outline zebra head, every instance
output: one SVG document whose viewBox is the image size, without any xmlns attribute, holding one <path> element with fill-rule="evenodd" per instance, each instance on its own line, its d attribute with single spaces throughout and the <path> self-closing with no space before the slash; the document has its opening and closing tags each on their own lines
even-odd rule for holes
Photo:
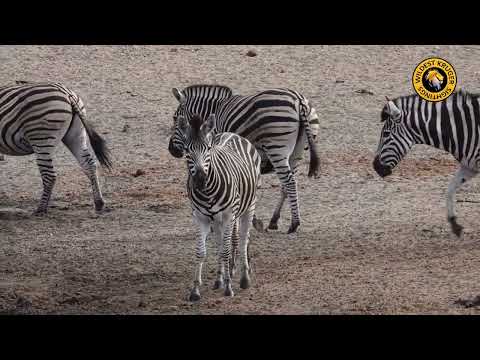
<svg viewBox="0 0 480 360">
<path fill-rule="evenodd" d="M 375 158 L 373 162 L 373 167 L 379 176 L 384 177 L 390 175 L 392 171 L 398 164 L 413 145 L 414 140 L 407 128 L 404 116 L 404 112 L 399 109 L 395 103 L 387 98 L 387 103 L 383 109 L 381 115 L 382 121 L 384 124 L 381 134 L 380 139 Z"/>
<path fill-rule="evenodd" d="M 178 129 L 182 134 L 184 141 L 183 148 L 184 150 L 190 177 L 191 177 L 195 186 L 200 189 L 204 188 L 209 171 L 211 158 L 210 154 L 213 140 L 213 133 L 215 125 L 215 115 L 212 114 L 204 123 L 199 115 L 193 115 L 189 121 L 181 114 L 178 119 Z"/>
<path fill-rule="evenodd" d="M 192 117 L 188 112 L 186 105 L 186 96 L 179 90 L 173 87 L 172 91 L 175 97 L 178 101 L 179 105 L 173 116 L 173 134 L 170 139 L 168 149 L 171 155 L 177 158 L 183 157 L 184 153 L 184 145 L 185 141 L 183 133 L 179 127 L 179 120 L 181 117 L 186 124 L 186 118 L 191 119 Z"/>
</svg>

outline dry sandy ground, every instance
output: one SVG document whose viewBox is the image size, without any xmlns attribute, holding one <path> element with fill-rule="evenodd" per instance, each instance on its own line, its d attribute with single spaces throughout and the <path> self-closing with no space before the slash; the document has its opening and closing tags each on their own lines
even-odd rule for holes
<svg viewBox="0 0 480 360">
<path fill-rule="evenodd" d="M 417 63 L 431 55 L 443 56 L 456 67 L 460 87 L 480 91 L 480 47 L 430 46 L 90 46 L 80 47 L 0 46 L 0 84 L 8 84 L 20 80 L 64 82 L 82 96 L 91 120 L 110 143 L 115 163 L 115 171 L 101 174 L 104 193 L 113 211 L 100 217 L 94 214 L 88 181 L 64 146 L 58 149 L 56 164 L 59 172 L 52 211 L 44 218 L 31 217 L 40 193 L 40 178 L 32 157 L 8 157 L 0 165 L 0 207 L 18 209 L 13 213 L 4 211 L 0 224 L 0 313 L 65 314 L 360 314 L 479 313 L 478 307 L 464 308 L 454 303 L 460 298 L 473 298 L 480 293 L 480 255 L 477 184 L 474 180 L 460 191 L 456 199 L 474 201 L 457 203 L 459 219 L 465 227 L 465 237 L 458 239 L 451 235 L 446 219 L 445 198 L 447 185 L 456 167 L 451 155 L 423 146 L 416 147 L 387 181 L 375 176 L 371 163 L 381 127 L 379 115 L 386 95 L 393 97 L 411 93 L 410 75 Z M 308 180 L 306 163 L 299 175 L 302 224 L 298 237 L 288 237 L 289 211 L 284 211 L 279 232 L 263 234 L 252 231 L 253 288 L 242 292 L 235 280 L 236 297 L 229 299 L 212 290 L 215 268 L 215 248 L 210 244 L 202 302 L 193 305 L 186 301 L 193 275 L 195 233 L 185 193 L 186 168 L 183 162 L 171 157 L 167 151 L 168 136 L 176 103 L 170 89 L 196 83 L 216 83 L 230 86 L 239 94 L 277 86 L 297 89 L 309 97 L 321 116 L 319 150 L 322 161 L 322 177 Z M 278 180 L 273 175 L 265 176 L 257 214 L 267 223 L 279 193 Z M 252 48 L 259 52 L 257 57 L 244 56 Z M 146 171 L 144 176 L 131 176 L 139 169 Z M 374 94 L 356 93 L 363 88 Z"/>
</svg>

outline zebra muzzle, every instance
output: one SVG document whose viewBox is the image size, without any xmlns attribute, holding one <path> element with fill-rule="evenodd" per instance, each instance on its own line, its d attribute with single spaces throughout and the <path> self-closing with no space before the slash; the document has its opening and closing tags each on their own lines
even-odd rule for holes
<svg viewBox="0 0 480 360">
<path fill-rule="evenodd" d="M 373 162 L 373 167 L 374 169 L 381 178 L 391 175 L 392 171 L 392 170 L 389 166 L 383 165 L 380 161 L 379 156 L 376 156 Z"/>
<path fill-rule="evenodd" d="M 193 182 L 196 187 L 201 189 L 205 187 L 206 180 L 206 176 L 204 172 L 202 171 L 198 171 L 193 178 Z"/>
<path fill-rule="evenodd" d="M 171 155 L 177 158 L 181 158 L 183 155 L 183 151 L 179 150 L 178 147 L 175 147 L 173 142 L 174 141 L 170 140 L 168 149 Z"/>
</svg>

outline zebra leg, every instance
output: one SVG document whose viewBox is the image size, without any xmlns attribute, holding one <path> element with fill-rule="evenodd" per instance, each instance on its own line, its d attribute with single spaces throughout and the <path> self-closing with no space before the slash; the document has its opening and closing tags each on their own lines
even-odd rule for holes
<svg viewBox="0 0 480 360">
<path fill-rule="evenodd" d="M 300 216 L 298 204 L 298 197 L 297 186 L 295 176 L 298 166 L 298 161 L 293 161 L 290 163 L 285 160 L 276 166 L 276 172 L 280 179 L 282 186 L 280 201 L 278 202 L 268 228 L 274 230 L 278 229 L 278 222 L 285 199 L 288 198 L 292 215 L 291 225 L 288 231 L 289 234 L 295 232 L 300 224 Z"/>
<path fill-rule="evenodd" d="M 251 221 L 254 215 L 255 206 L 253 205 L 240 219 L 240 249 L 242 265 L 242 273 L 240 281 L 240 288 L 245 289 L 250 288 L 250 279 L 249 275 L 250 271 L 250 267 L 249 263 L 250 261 L 248 252 L 249 238 L 249 232 Z"/>
<path fill-rule="evenodd" d="M 463 184 L 477 175 L 478 173 L 466 167 L 462 166 L 456 173 L 454 178 L 450 182 L 448 187 L 447 198 L 447 217 L 449 222 L 451 226 L 452 232 L 458 237 L 460 236 L 464 228 L 455 221 L 457 220 L 455 210 L 455 196 L 457 191 Z"/>
<path fill-rule="evenodd" d="M 218 222 L 215 222 L 213 227 L 217 245 L 217 276 L 213 288 L 215 290 L 224 288 L 224 277 L 225 273 L 224 262 L 222 257 L 223 247 L 223 230 Z"/>
<path fill-rule="evenodd" d="M 239 220 L 235 220 L 234 222 L 232 234 L 232 253 L 230 261 L 230 276 L 233 278 L 235 272 L 236 266 L 236 260 L 238 251 L 239 239 L 239 229 L 238 224 Z"/>
<path fill-rule="evenodd" d="M 231 248 L 232 234 L 234 225 L 234 221 L 232 221 L 232 216 L 224 216 L 222 221 L 223 225 L 223 247 L 221 255 L 223 259 L 224 267 L 225 269 L 229 269 L 229 262 L 231 254 Z M 226 271 L 224 275 L 225 286 L 224 291 L 224 296 L 234 297 L 234 293 L 232 289 L 230 271 Z"/>
<path fill-rule="evenodd" d="M 273 214 L 268 227 L 269 230 L 277 230 L 278 228 L 278 221 L 280 217 L 280 214 L 286 198 L 287 198 L 287 194 L 285 190 L 284 191 L 283 186 L 282 186 L 280 199 L 276 206 Z"/>
<path fill-rule="evenodd" d="M 53 188 L 55 184 L 57 175 L 53 165 L 53 160 L 52 156 L 51 151 L 54 147 L 49 145 L 49 146 L 39 148 L 41 147 L 34 146 L 34 150 L 35 152 L 37 165 L 38 165 L 43 185 L 43 190 L 39 206 L 35 211 L 34 214 L 40 216 L 46 214 L 48 206 L 51 196 Z"/>
<path fill-rule="evenodd" d="M 75 116 L 69 130 L 62 140 L 67 147 L 77 160 L 83 171 L 89 179 L 92 187 L 95 209 L 98 213 L 104 210 L 105 203 L 98 180 L 96 160 L 95 155 L 88 145 L 87 141 L 88 137 L 85 129 L 78 116 Z"/>
<path fill-rule="evenodd" d="M 203 216 L 194 214 L 194 217 L 199 227 L 199 233 L 197 241 L 196 249 L 196 253 L 197 265 L 195 273 L 194 284 L 189 297 L 189 301 L 197 301 L 201 299 L 199 288 L 202 283 L 202 269 L 203 265 L 206 255 L 206 240 L 208 235 L 210 231 L 210 223 L 209 219 Z"/>
</svg>

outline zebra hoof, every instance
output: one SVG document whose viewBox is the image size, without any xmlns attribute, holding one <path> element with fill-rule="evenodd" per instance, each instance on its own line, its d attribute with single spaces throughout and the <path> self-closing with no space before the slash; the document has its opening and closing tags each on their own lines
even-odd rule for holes
<svg viewBox="0 0 480 360">
<path fill-rule="evenodd" d="M 113 208 L 109 207 L 105 207 L 100 210 L 96 210 L 96 214 L 100 215 L 112 212 L 113 210 Z"/>
<path fill-rule="evenodd" d="M 47 213 L 47 209 L 38 209 L 33 212 L 33 216 L 41 217 L 46 215 Z"/>
<path fill-rule="evenodd" d="M 270 222 L 269 227 L 268 225 L 268 230 L 278 230 L 278 224 L 275 222 Z"/>
<path fill-rule="evenodd" d="M 300 222 L 295 222 L 293 223 L 292 223 L 287 233 L 288 234 L 295 233 L 300 224 Z"/>
<path fill-rule="evenodd" d="M 104 209 L 105 203 L 103 200 L 96 200 L 94 201 L 95 207 L 95 209 L 97 213 L 101 213 Z"/>
<path fill-rule="evenodd" d="M 213 290 L 217 290 L 223 288 L 224 286 L 224 285 L 223 281 L 219 280 L 216 280 L 213 287 Z"/>
<path fill-rule="evenodd" d="M 463 231 L 463 226 L 459 225 L 456 221 L 456 217 L 453 217 L 449 219 L 449 220 L 451 227 L 453 233 L 458 237 L 460 237 Z"/>
<path fill-rule="evenodd" d="M 249 279 L 248 275 L 243 275 L 240 281 L 240 288 L 243 289 L 248 289 L 250 286 L 250 277 Z"/>
<path fill-rule="evenodd" d="M 191 292 L 189 297 L 189 301 L 194 302 L 196 302 L 200 300 L 201 298 L 198 288 L 194 288 Z"/>
<path fill-rule="evenodd" d="M 227 297 L 233 297 L 234 295 L 234 293 L 231 287 L 231 284 L 227 284 L 229 285 L 225 287 L 224 296 Z"/>
</svg>

